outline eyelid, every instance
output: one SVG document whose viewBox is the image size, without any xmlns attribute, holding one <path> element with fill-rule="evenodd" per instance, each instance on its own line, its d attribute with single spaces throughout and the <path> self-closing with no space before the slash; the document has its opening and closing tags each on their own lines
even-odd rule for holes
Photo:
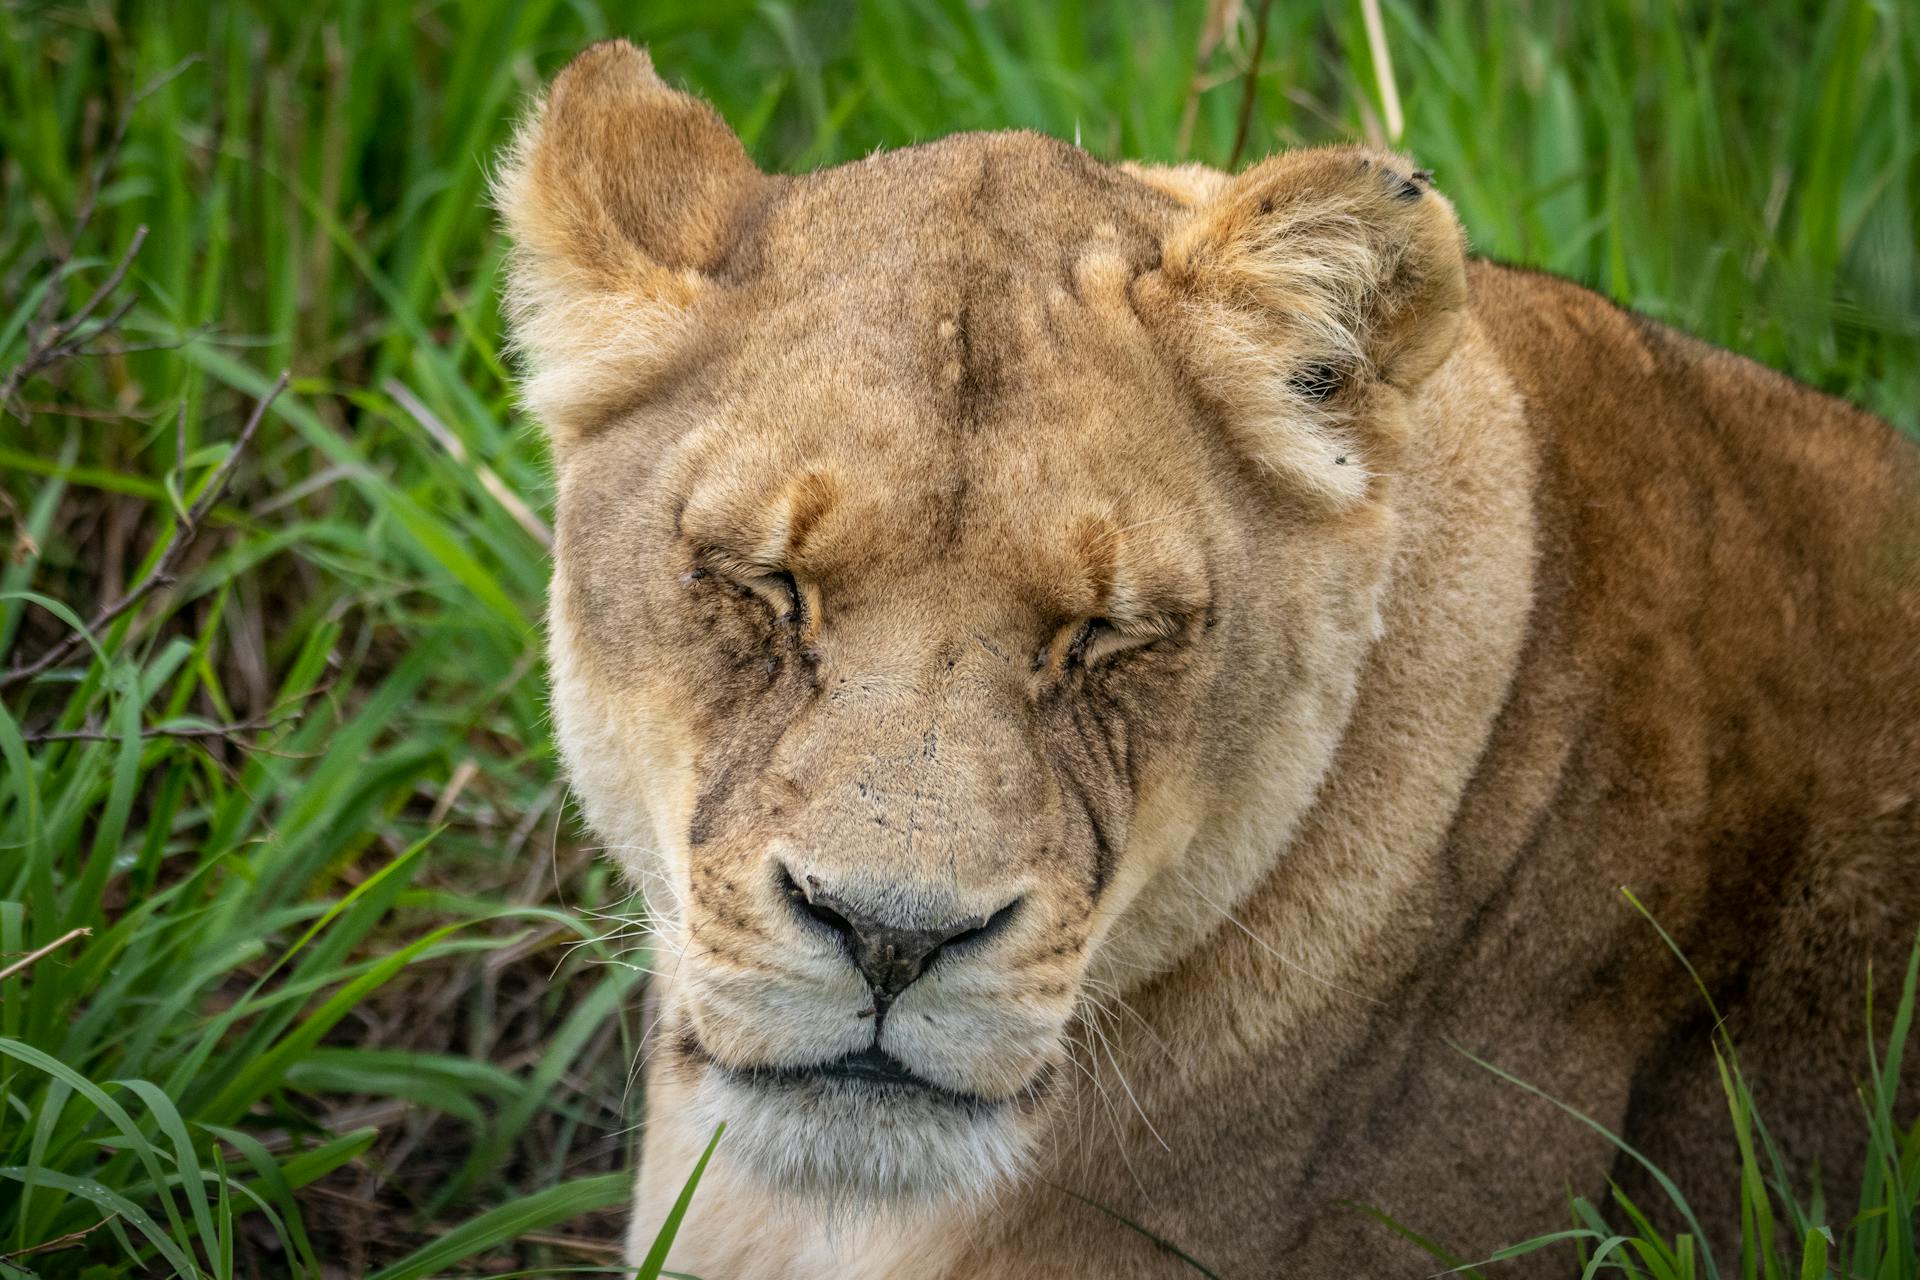
<svg viewBox="0 0 1920 1280">
<path fill-rule="evenodd" d="M 1082 622 L 1069 649 L 1073 658 L 1084 666 L 1092 666 L 1115 655 L 1148 646 L 1178 633 L 1180 627 L 1172 619 L 1157 619 L 1147 623 L 1129 623 L 1125 627 L 1109 618 L 1094 618 Z"/>
<path fill-rule="evenodd" d="M 783 622 L 798 622 L 804 612 L 804 598 L 791 574 L 784 571 L 768 573 L 738 577 L 734 580 L 758 596 L 773 609 L 778 619 Z"/>
<path fill-rule="evenodd" d="M 699 548 L 695 556 L 698 567 L 754 594 L 773 609 L 776 616 L 782 622 L 800 622 L 805 612 L 805 596 L 791 571 L 756 563 L 717 548 Z"/>
<path fill-rule="evenodd" d="M 743 584 L 752 579 L 784 572 L 783 567 L 746 556 L 719 546 L 697 545 L 692 549 L 696 563 L 709 571 Z"/>
</svg>

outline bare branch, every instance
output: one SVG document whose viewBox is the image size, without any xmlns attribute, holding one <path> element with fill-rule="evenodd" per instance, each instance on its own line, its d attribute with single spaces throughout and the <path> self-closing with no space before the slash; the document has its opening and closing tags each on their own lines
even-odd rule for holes
<svg viewBox="0 0 1920 1280">
<path fill-rule="evenodd" d="M 19 407 L 28 414 L 63 416 L 95 421 L 143 421 L 151 418 L 155 412 L 151 407 L 137 405 L 128 409 L 103 409 L 75 404 L 40 402 L 22 402 Z"/>
<path fill-rule="evenodd" d="M 27 954 L 22 958 L 0 970 L 0 981 L 3 981 L 29 968 L 39 960 L 78 938 L 92 935 L 91 927 L 80 927 L 72 930 L 51 942 Z"/>
<path fill-rule="evenodd" d="M 148 81 L 128 100 L 119 117 L 113 135 L 102 152 L 82 193 L 64 244 L 55 244 L 47 259 L 52 278 L 40 302 L 34 322 L 29 327 L 28 353 L 0 382 L 0 408 L 11 407 L 14 394 L 29 378 L 73 356 L 79 345 L 66 340 L 120 287 L 149 230 L 141 224 L 111 273 L 79 310 L 63 321 L 55 321 L 64 293 L 60 279 L 90 226 L 108 177 L 116 166 L 137 109 L 147 99 L 200 60 L 203 55 L 193 54 Z M 133 305 L 129 301 L 88 335 L 89 341 L 110 330 Z"/>
<path fill-rule="evenodd" d="M 128 298 L 109 316 L 76 341 L 68 341 L 124 279 L 149 230 L 143 223 L 138 228 L 109 276 L 70 317 L 35 327 L 26 353 L 0 383 L 0 406 L 10 406 L 18 389 L 37 374 L 60 363 L 75 353 L 83 343 L 90 341 L 115 327 L 131 308 L 136 299 Z M 59 290 L 49 289 L 48 297 L 56 297 Z"/>
<path fill-rule="evenodd" d="M 0 1261 L 10 1261 L 35 1255 L 66 1249 L 84 1241 L 86 1237 L 119 1217 L 121 1211 L 115 1210 L 105 1218 L 88 1226 L 77 1229 L 50 1240 L 26 1248 L 0 1255 Z"/>
<path fill-rule="evenodd" d="M 315 753 L 272 750 L 262 745 L 258 735 L 267 734 L 297 719 L 314 700 L 327 696 L 336 684 L 331 680 L 280 702 L 268 713 L 245 720 L 221 722 L 176 721 L 142 725 L 136 735 L 144 740 L 174 740 L 207 747 L 209 743 L 225 743 L 243 751 L 258 752 L 285 759 L 312 759 Z M 76 742 L 121 742 L 125 734 L 92 720 L 72 730 L 25 730 L 20 737 L 29 745 Z"/>
<path fill-rule="evenodd" d="M 233 470 L 243 452 L 247 448 L 269 409 L 289 384 L 290 372 L 283 369 L 274 382 L 257 402 L 233 447 L 220 464 L 213 479 L 189 512 L 189 526 L 196 526 L 222 497 Z"/>
<path fill-rule="evenodd" d="M 77 349 L 74 354 L 84 357 L 114 357 L 145 352 L 178 350 L 199 341 L 205 341 L 214 333 L 216 326 L 210 322 L 198 325 L 176 337 L 124 344 L 108 347 L 86 347 Z"/>
<path fill-rule="evenodd" d="M 173 739 L 189 741 L 224 740 L 248 747 L 252 744 L 241 741 L 242 735 L 268 732 L 293 718 L 290 714 L 274 718 L 221 723 L 166 723 L 141 727 L 137 735 L 144 739 Z M 68 742 L 118 742 L 123 735 L 93 722 L 74 730 L 22 732 L 22 740 L 29 744 Z"/>
<path fill-rule="evenodd" d="M 144 223 L 137 226 L 134 235 L 109 275 L 74 313 L 56 329 L 56 333 L 71 332 L 81 324 L 119 287 L 148 235 L 149 228 Z"/>
<path fill-rule="evenodd" d="M 176 523 L 167 543 L 140 582 L 114 602 L 101 606 L 87 625 L 84 634 L 97 634 L 158 588 L 171 584 L 178 562 L 197 536 L 202 520 L 223 495 L 240 456 L 247 449 L 271 405 L 288 386 L 289 374 L 284 369 L 265 394 L 257 401 L 240 434 L 184 519 Z M 0 691 L 34 677 L 65 660 L 83 643 L 83 633 L 72 633 L 55 643 L 37 658 L 0 673 Z"/>
</svg>

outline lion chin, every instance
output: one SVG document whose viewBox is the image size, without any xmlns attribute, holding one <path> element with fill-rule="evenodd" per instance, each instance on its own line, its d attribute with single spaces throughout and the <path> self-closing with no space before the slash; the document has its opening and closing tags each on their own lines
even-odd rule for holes
<svg viewBox="0 0 1920 1280">
<path fill-rule="evenodd" d="M 809 1217 L 850 1226 L 879 1214 L 910 1218 L 991 1197 L 1017 1180 L 1030 1164 L 1028 1145 L 1011 1105 L 952 1095 L 927 1086 L 825 1078 L 758 1078 L 710 1066 L 694 1090 L 688 1123 L 710 1132 L 724 1122 L 728 1157 L 732 1165 Z"/>
</svg>

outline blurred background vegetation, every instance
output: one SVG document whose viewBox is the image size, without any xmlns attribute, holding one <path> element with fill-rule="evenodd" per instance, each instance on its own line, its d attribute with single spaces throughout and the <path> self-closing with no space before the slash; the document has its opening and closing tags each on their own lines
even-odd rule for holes
<svg viewBox="0 0 1920 1280">
<path fill-rule="evenodd" d="M 764 0 L 70 3 L 0 2 L 0 1258 L 0 1275 L 422 1276 L 610 1267 L 637 1111 L 629 1087 L 643 955 L 624 892 L 574 825 L 548 741 L 539 650 L 550 490 L 538 434 L 516 414 L 497 308 L 502 247 L 484 197 L 488 160 L 534 89 L 586 42 L 616 33 L 650 43 L 664 75 L 714 100 L 765 167 L 797 170 L 966 128 L 1027 127 L 1075 139 L 1099 156 L 1229 163 L 1294 143 L 1356 138 L 1400 144 L 1437 172 L 1481 253 L 1571 275 L 1639 308 L 1920 428 L 1920 15 L 1907 0 L 1700 4 L 1634 0 L 1382 4 L 1374 32 L 1356 0 L 1077 4 L 923 0 L 808 6 Z"/>
</svg>

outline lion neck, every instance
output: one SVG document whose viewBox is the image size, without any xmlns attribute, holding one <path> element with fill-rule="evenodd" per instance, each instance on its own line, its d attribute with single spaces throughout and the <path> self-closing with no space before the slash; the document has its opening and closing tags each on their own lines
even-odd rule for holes
<svg viewBox="0 0 1920 1280">
<path fill-rule="evenodd" d="M 1479 327 L 1470 323 L 1455 354 L 1419 389 L 1408 462 L 1397 476 L 1397 543 L 1382 605 L 1382 628 L 1358 681 L 1359 691 L 1331 767 L 1289 833 L 1260 828 L 1257 794 L 1226 812 L 1198 835 L 1188 856 L 1222 863 L 1250 889 L 1237 898 L 1195 893 L 1187 905 L 1197 924 L 1177 964 L 1125 994 L 1138 1017 L 1105 1020 L 1112 1049 L 1141 1063 L 1129 1077 L 1177 1094 L 1252 1055 L 1305 1051 L 1331 1020 L 1357 1023 L 1372 998 L 1358 992 L 1385 990 L 1417 958 L 1412 940 L 1433 873 L 1518 667 L 1533 600 L 1533 443 L 1525 427 L 1523 402 Z M 1144 1069 L 1178 1044 L 1182 1070 Z M 1475 879 L 1495 879 L 1501 868 L 1466 868 Z M 1167 893 L 1192 884 L 1175 866 Z"/>
</svg>

